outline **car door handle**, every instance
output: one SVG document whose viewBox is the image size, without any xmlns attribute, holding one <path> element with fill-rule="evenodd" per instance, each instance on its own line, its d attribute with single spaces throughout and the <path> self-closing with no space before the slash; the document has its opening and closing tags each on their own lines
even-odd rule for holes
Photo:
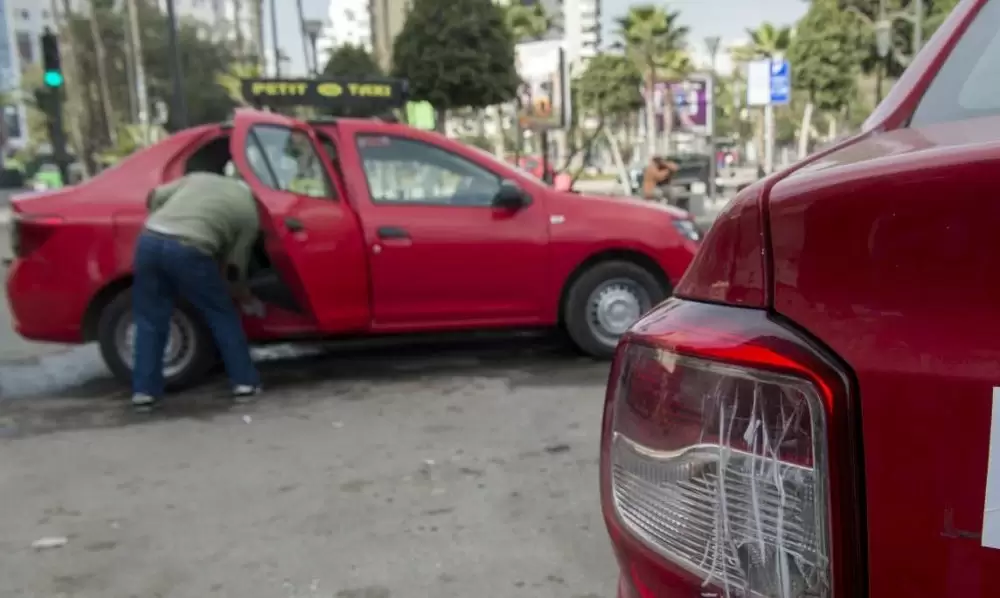
<svg viewBox="0 0 1000 598">
<path fill-rule="evenodd" d="M 384 240 L 399 239 L 409 239 L 410 237 L 409 233 L 405 229 L 398 227 L 389 226 L 385 227 L 379 227 L 377 230 L 377 234 L 379 238 Z"/>
<path fill-rule="evenodd" d="M 284 219 L 284 223 L 287 229 L 291 232 L 295 233 L 304 231 L 305 227 L 301 220 L 297 218 L 289 217 Z"/>
</svg>

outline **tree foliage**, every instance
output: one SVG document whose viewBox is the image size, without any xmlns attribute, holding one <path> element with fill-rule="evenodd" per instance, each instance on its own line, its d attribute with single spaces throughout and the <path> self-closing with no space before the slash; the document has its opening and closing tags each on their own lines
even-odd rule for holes
<svg viewBox="0 0 1000 598">
<path fill-rule="evenodd" d="M 773 58 L 787 53 L 792 43 L 793 37 L 793 28 L 785 26 L 777 26 L 766 21 L 756 28 L 748 29 L 749 41 L 746 45 L 732 49 L 732 59 L 738 63 L 745 63 L 753 60 Z"/>
<path fill-rule="evenodd" d="M 505 22 L 504 10 L 489 0 L 416 0 L 403 28 L 395 40 L 393 50 L 393 75 L 409 79 L 412 99 L 429 101 L 438 111 L 463 107 L 481 108 L 513 100 L 519 80 L 515 67 L 514 39 Z"/>
<path fill-rule="evenodd" d="M 893 50 L 891 55 L 884 61 L 888 77 L 898 78 L 905 69 L 914 52 L 913 42 L 914 24 L 905 17 L 914 14 L 915 0 L 838 0 L 839 7 L 859 16 L 861 27 L 866 37 L 864 58 L 861 64 L 865 73 L 872 73 L 882 60 L 877 54 L 875 43 L 874 25 L 880 18 L 880 2 L 884 2 L 885 16 L 891 20 L 892 25 L 891 46 Z M 958 4 L 960 0 L 920 0 L 923 7 L 922 39 L 925 43 L 943 22 L 947 16 Z"/>
<path fill-rule="evenodd" d="M 342 45 L 333 50 L 322 72 L 324 76 L 333 77 L 345 77 L 363 79 L 369 77 L 374 77 L 383 75 L 380 67 L 374 57 L 363 46 L 349 45 Z M 327 114 L 333 116 L 364 118 L 371 117 L 385 110 L 363 105 L 358 106 L 338 106 L 323 110 Z"/>
<path fill-rule="evenodd" d="M 580 107 L 586 111 L 599 115 L 613 117 L 627 116 L 642 107 L 643 101 L 640 89 L 642 82 L 642 76 L 635 64 L 624 56 L 611 54 L 600 54 L 591 59 L 588 63 L 585 70 L 575 82 L 574 91 Z"/>
<path fill-rule="evenodd" d="M 680 12 L 667 12 L 656 5 L 640 5 L 631 7 L 626 15 L 617 20 L 619 34 L 621 38 L 621 46 L 648 78 L 654 76 L 657 70 L 676 60 L 677 55 L 685 53 L 686 39 L 689 32 L 688 28 L 680 24 Z"/>
<path fill-rule="evenodd" d="M 788 50 L 789 59 L 793 67 L 792 83 L 796 88 L 805 92 L 808 101 L 816 105 L 819 110 L 839 112 L 856 96 L 856 84 L 860 71 L 860 63 L 865 55 L 865 37 L 859 26 L 857 17 L 839 8 L 836 0 L 814 0 L 803 18 L 797 25 L 795 35 Z"/>
<path fill-rule="evenodd" d="M 382 76 L 382 70 L 371 53 L 362 46 L 346 44 L 333 49 L 325 66 L 322 71 L 323 75 L 333 77 L 359 77 Z"/>
<path fill-rule="evenodd" d="M 114 111 L 112 127 L 108 127 L 102 112 L 97 57 L 92 43 L 91 24 L 88 18 L 79 14 L 72 14 L 65 20 L 75 44 L 73 48 L 63 48 L 63 53 L 72 52 L 77 75 L 73 82 L 77 88 L 66 88 L 67 97 L 80 104 L 79 117 L 84 140 L 83 155 L 89 157 L 113 149 L 108 129 L 118 130 L 134 120 L 135 107 L 131 106 L 134 96 L 130 89 L 128 70 L 130 50 L 127 13 L 115 9 L 111 0 L 95 0 L 93 7 L 96 13 L 98 29 L 105 49 L 108 86 Z M 183 87 L 187 105 L 189 125 L 226 120 L 237 103 L 217 80 L 218 74 L 226 72 L 235 61 L 235 48 L 224 42 L 213 40 L 202 27 L 190 20 L 179 23 L 178 38 L 182 68 L 184 72 Z M 143 47 L 142 57 L 150 104 L 164 103 L 169 106 L 173 90 L 170 68 L 171 55 L 167 43 L 168 21 L 155 2 L 138 0 L 138 6 Z"/>
<path fill-rule="evenodd" d="M 554 19 L 546 12 L 545 8 L 541 3 L 525 4 L 518 2 L 513 2 L 504 8 L 505 23 L 511 32 L 516 43 L 542 39 L 554 24 Z"/>
</svg>

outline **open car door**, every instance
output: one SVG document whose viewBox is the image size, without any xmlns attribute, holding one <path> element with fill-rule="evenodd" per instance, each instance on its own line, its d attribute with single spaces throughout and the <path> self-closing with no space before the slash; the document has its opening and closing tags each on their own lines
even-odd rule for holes
<svg viewBox="0 0 1000 598">
<path fill-rule="evenodd" d="M 370 322 L 366 267 L 364 259 L 365 248 L 356 219 L 340 197 L 315 132 L 309 125 L 281 115 L 251 110 L 240 110 L 236 114 L 229 146 L 233 162 L 259 202 L 261 225 L 269 258 L 294 297 L 299 309 L 315 320 L 319 332 L 341 332 L 366 328 Z"/>
</svg>

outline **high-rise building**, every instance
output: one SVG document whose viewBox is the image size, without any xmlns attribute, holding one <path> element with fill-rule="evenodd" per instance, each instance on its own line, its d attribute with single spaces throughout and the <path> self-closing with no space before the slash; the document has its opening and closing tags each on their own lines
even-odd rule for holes
<svg viewBox="0 0 1000 598">
<path fill-rule="evenodd" d="M 21 85 L 21 75 L 30 66 L 41 62 L 40 37 L 46 27 L 54 28 L 54 23 L 49 4 L 42 4 L 36 0 L 0 0 L 3 23 L 0 29 L 0 82 L 5 92 L 16 97 Z M 3 107 L 3 129 L 4 139 L 7 148 L 22 148 L 27 142 L 27 124 L 25 107 L 21 101 Z"/>
<path fill-rule="evenodd" d="M 330 53 L 338 46 L 347 45 L 360 46 L 372 52 L 372 27 L 371 0 L 330 0 L 326 22 L 323 30 L 317 41 L 317 49 L 320 60 L 320 64 L 324 64 Z"/>
<path fill-rule="evenodd" d="M 562 11 L 561 18 L 566 49 L 568 58 L 573 64 L 577 64 L 596 55 L 600 51 L 601 37 L 601 0 L 565 0 L 562 4 Z"/>
</svg>

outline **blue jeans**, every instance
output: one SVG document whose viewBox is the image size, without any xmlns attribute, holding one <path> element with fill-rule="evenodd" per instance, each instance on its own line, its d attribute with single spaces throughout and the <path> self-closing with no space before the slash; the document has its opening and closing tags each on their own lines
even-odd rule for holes
<svg viewBox="0 0 1000 598">
<path fill-rule="evenodd" d="M 133 392 L 158 398 L 162 397 L 164 390 L 163 361 L 175 299 L 180 298 L 192 305 L 199 313 L 212 334 L 231 382 L 235 385 L 259 386 L 259 375 L 251 359 L 249 347 L 240 319 L 217 261 L 206 254 L 177 240 L 144 231 L 139 238 L 134 259 L 133 318 L 136 325 L 134 347 Z"/>
</svg>

